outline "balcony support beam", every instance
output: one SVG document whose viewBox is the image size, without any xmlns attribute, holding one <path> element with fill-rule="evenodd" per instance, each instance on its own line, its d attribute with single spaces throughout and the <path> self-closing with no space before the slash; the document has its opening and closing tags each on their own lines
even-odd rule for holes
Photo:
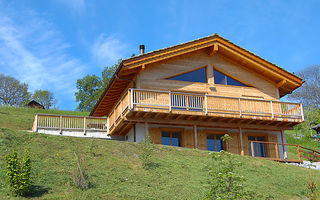
<svg viewBox="0 0 320 200">
<path fill-rule="evenodd" d="M 194 137 L 194 144 L 195 142 L 194 146 L 197 150 L 198 148 L 198 140 L 197 129 L 197 125 L 193 125 Z"/>
<path fill-rule="evenodd" d="M 244 153 L 243 140 L 243 136 L 242 129 L 240 126 L 239 130 L 240 140 L 240 148 L 241 150 L 240 155 L 242 155 L 243 157 Z"/>
</svg>

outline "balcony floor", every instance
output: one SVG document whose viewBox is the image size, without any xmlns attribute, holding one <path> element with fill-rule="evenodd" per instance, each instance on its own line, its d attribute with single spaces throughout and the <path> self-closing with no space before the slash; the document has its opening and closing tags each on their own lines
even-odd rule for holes
<svg viewBox="0 0 320 200">
<path fill-rule="evenodd" d="M 267 130 L 274 131 L 283 129 L 284 130 L 289 130 L 293 128 L 293 126 L 303 122 L 299 119 L 287 118 L 260 114 L 255 115 L 245 114 L 240 115 L 236 113 L 206 113 L 202 111 L 181 110 L 175 109 L 169 111 L 165 108 L 160 108 L 144 107 L 136 105 L 132 110 L 125 109 L 119 117 L 115 121 L 114 125 L 110 127 L 109 134 L 114 135 L 125 135 L 132 127 L 136 123 L 143 123 L 147 122 L 153 124 L 177 125 L 184 126 L 191 126 L 196 125 L 200 127 L 217 128 L 237 128 L 241 127 L 246 129 L 259 130 Z"/>
</svg>

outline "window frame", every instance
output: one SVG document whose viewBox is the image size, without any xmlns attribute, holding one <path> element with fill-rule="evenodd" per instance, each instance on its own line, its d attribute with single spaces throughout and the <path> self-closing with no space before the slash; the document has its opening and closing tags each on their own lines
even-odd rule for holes
<svg viewBox="0 0 320 200">
<path fill-rule="evenodd" d="M 208 84 L 208 74 L 207 70 L 208 66 L 206 65 L 207 66 L 202 66 L 188 71 L 180 73 L 166 77 L 165 79 L 171 81 L 187 82 L 191 83 L 189 82 L 193 83 Z M 171 78 L 172 78 L 183 75 L 189 73 L 199 70 L 201 69 L 204 69 L 205 71 L 205 77 L 206 81 L 205 82 L 191 81 L 175 80 L 171 80 Z"/>
<path fill-rule="evenodd" d="M 240 81 L 236 78 L 233 78 L 235 77 L 229 75 L 214 67 L 213 70 L 212 74 L 213 73 L 214 84 L 217 85 L 229 86 L 242 87 L 253 87 L 249 85 Z M 222 74 L 223 76 L 224 74 L 224 77 L 226 84 L 224 84 L 216 83 L 216 80 L 214 76 L 215 76 L 215 71 L 216 71 Z M 244 84 L 240 86 L 238 85 L 229 85 L 228 82 L 228 78 L 230 78 L 242 84 Z"/>
<path fill-rule="evenodd" d="M 172 145 L 172 134 L 175 133 L 179 133 L 180 135 L 180 146 L 175 146 L 176 147 L 183 147 L 183 129 L 179 128 L 160 128 L 161 138 L 161 144 L 163 145 L 165 144 L 162 144 L 162 133 L 165 132 L 169 132 L 170 136 L 170 145 L 165 145 L 168 146 L 173 146 L 175 145 Z"/>
<path fill-rule="evenodd" d="M 226 132 L 216 132 L 208 131 L 210 132 L 206 132 L 206 150 L 210 151 L 208 150 L 208 146 L 207 142 L 208 138 L 209 135 L 213 135 L 214 136 L 215 150 L 214 152 L 218 152 L 217 149 L 217 135 L 223 136 L 228 133 Z M 220 140 L 223 142 L 223 149 L 219 150 L 221 151 L 223 150 L 225 151 L 229 150 L 228 149 L 226 141 L 224 141 Z"/>
</svg>

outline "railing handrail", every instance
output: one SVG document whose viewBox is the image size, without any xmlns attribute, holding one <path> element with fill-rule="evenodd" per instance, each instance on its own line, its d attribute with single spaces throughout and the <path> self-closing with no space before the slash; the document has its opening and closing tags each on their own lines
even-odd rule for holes
<svg viewBox="0 0 320 200">
<path fill-rule="evenodd" d="M 222 98 L 233 99 L 250 100 L 256 101 L 269 102 L 284 103 L 292 104 L 297 105 L 301 105 L 301 103 L 290 102 L 275 100 L 255 99 L 253 98 L 235 97 L 233 97 L 223 96 L 213 95 L 197 93 L 179 92 L 172 91 L 168 90 L 162 90 L 146 89 L 130 88 L 131 90 L 138 91 L 152 92 L 165 93 L 178 94 L 187 95 L 202 96 L 213 97 Z"/>
<path fill-rule="evenodd" d="M 60 117 L 76 118 L 85 118 L 89 119 L 87 118 L 91 119 L 89 118 L 96 119 L 107 119 L 106 117 L 102 117 L 86 116 L 82 116 L 66 115 L 62 115 L 48 114 L 44 114 L 38 113 L 35 115 L 42 116 L 54 117 L 58 117 L 62 116 Z"/>
</svg>

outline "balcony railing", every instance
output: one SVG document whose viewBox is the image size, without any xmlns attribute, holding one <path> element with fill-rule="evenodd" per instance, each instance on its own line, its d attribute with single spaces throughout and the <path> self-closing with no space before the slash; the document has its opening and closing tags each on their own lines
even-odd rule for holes
<svg viewBox="0 0 320 200">
<path fill-rule="evenodd" d="M 108 117 L 109 123 L 109 128 L 112 129 L 127 109 L 143 108 L 167 110 L 169 112 L 189 112 L 193 114 L 216 116 L 224 115 L 224 116 L 253 118 L 260 117 L 265 120 L 291 121 L 300 122 L 304 120 L 303 109 L 301 104 L 295 103 L 267 100 L 218 96 L 203 94 L 186 93 L 178 92 L 153 90 L 135 89 L 129 89 L 122 97 Z"/>
<path fill-rule="evenodd" d="M 87 131 L 98 131 L 107 132 L 107 118 L 96 117 L 76 116 L 53 115 L 44 114 L 36 114 L 35 118 L 34 119 L 32 130 L 34 131 L 38 131 L 38 129 L 55 130 L 61 131 L 60 132 L 60 134 L 63 130 L 76 131 L 83 131 L 84 135 Z"/>
</svg>

